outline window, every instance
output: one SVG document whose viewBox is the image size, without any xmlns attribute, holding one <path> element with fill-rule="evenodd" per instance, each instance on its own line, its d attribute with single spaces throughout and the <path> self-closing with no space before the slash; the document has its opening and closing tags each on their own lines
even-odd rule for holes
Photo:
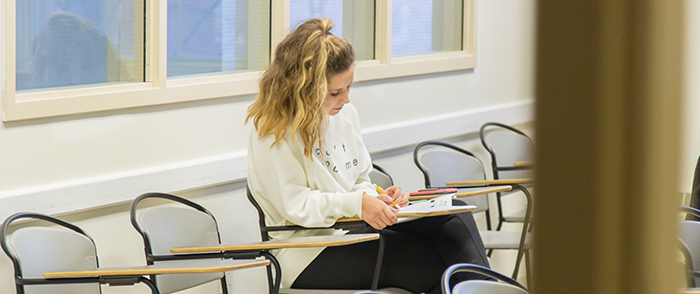
<svg viewBox="0 0 700 294">
<path fill-rule="evenodd" d="M 143 82 L 143 63 L 144 48 L 143 17 L 136 17 L 136 12 L 143 12 L 143 2 L 130 0 L 79 0 L 69 1 L 47 0 L 26 0 L 17 2 L 16 45 L 16 90 L 20 92 L 26 90 L 123 82 Z"/>
<path fill-rule="evenodd" d="M 262 23 L 258 21 L 263 14 L 269 14 L 269 9 L 267 5 L 249 5 L 247 0 L 168 0 L 167 31 L 167 76 L 172 77 L 188 75 L 257 70 L 261 70 L 269 63 L 269 22 Z"/>
<path fill-rule="evenodd" d="M 0 58 L 2 78 L 2 114 L 5 121 L 224 97 L 256 93 L 259 76 L 271 59 L 272 51 L 290 30 L 309 17 L 328 17 L 334 20 L 335 27 L 332 33 L 353 43 L 358 62 L 355 71 L 355 81 L 361 81 L 475 68 L 475 22 L 476 0 L 148 0 L 5 0 L 0 3 L 2 14 L 2 54 Z"/>
<path fill-rule="evenodd" d="M 357 60 L 370 60 L 374 59 L 374 45 L 375 33 L 374 17 L 375 1 L 371 0 L 292 0 L 290 4 L 290 27 L 292 30 L 309 18 L 328 18 L 334 21 L 334 27 L 331 31 L 332 35 L 347 39 L 353 46 Z"/>
<path fill-rule="evenodd" d="M 441 52 L 458 51 L 462 49 L 462 0 L 393 0 L 392 17 L 392 57 L 398 57 L 427 54 Z"/>
</svg>

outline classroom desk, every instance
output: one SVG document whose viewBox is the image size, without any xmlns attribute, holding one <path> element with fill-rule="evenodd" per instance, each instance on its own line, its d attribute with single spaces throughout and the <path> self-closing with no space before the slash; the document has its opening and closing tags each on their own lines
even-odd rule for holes
<svg viewBox="0 0 700 294">
<path fill-rule="evenodd" d="M 497 187 L 478 187 L 466 188 L 462 191 L 467 190 L 464 192 L 454 194 L 456 198 L 475 196 L 493 193 L 511 191 L 513 186 L 499 186 L 501 187 L 495 186 Z M 409 201 L 425 200 L 430 199 L 438 197 L 445 195 L 446 194 L 435 194 L 431 195 L 422 195 L 410 196 Z"/>
<path fill-rule="evenodd" d="M 516 161 L 518 162 L 514 162 L 514 166 L 523 167 L 530 167 L 534 166 L 534 162 L 530 161 Z"/>
<path fill-rule="evenodd" d="M 164 264 L 142 266 L 126 267 L 106 267 L 89 270 L 70 271 L 58 272 L 47 272 L 42 275 L 46 278 L 56 279 L 85 278 L 99 278 L 95 282 L 112 285 L 132 285 L 136 283 L 143 283 L 149 286 L 153 294 L 160 293 L 150 279 L 143 277 L 146 275 L 206 273 L 222 272 L 269 265 L 270 260 L 191 260 L 185 265 L 180 265 L 176 266 Z"/>
<path fill-rule="evenodd" d="M 257 242 L 239 244 L 191 247 L 180 247 L 171 249 L 171 253 L 196 253 L 209 252 L 232 251 L 265 250 L 287 248 L 327 247 L 332 246 L 341 246 L 364 242 L 379 239 L 379 234 L 373 233 L 368 234 L 355 234 L 324 236 L 314 236 Z M 427 212 L 402 212 L 395 214 L 399 218 L 410 218 L 436 216 L 454 214 L 464 212 L 472 211 L 477 207 L 468 205 L 448 210 L 433 211 Z M 337 222 L 352 222 L 363 221 L 359 217 L 338 218 Z M 285 225 L 290 226 L 295 226 L 297 225 L 288 221 Z"/>
<path fill-rule="evenodd" d="M 291 248 L 301 248 L 318 247 L 341 246 L 379 239 L 380 235 L 376 233 L 368 234 L 337 235 L 329 236 L 315 236 L 292 238 L 281 240 L 275 240 L 238 244 L 190 247 L 171 248 L 171 253 L 198 253 L 209 254 L 213 252 L 236 253 L 242 253 L 254 251 L 262 251 L 274 249 Z M 272 261 L 274 267 L 277 272 L 274 283 L 269 286 L 272 287 L 272 293 L 279 293 L 279 288 L 281 279 L 280 272 L 280 266 L 274 257 L 270 255 L 268 261 Z"/>
<path fill-rule="evenodd" d="M 425 217 L 446 215 L 459 213 L 464 212 L 473 211 L 477 207 L 468 205 L 466 206 L 460 207 L 448 210 L 433 211 L 427 212 L 400 212 L 395 214 L 397 218 L 414 218 Z M 339 219 L 335 222 L 345 223 L 346 222 L 359 222 L 364 220 L 359 217 L 344 217 Z M 284 226 L 298 226 L 291 222 L 287 221 Z"/>
<path fill-rule="evenodd" d="M 207 252 L 230 251 L 264 250 L 288 248 L 298 248 L 319 247 L 340 246 L 354 244 L 379 239 L 379 234 L 371 233 L 369 234 L 356 234 L 344 235 L 322 236 L 314 236 L 294 238 L 280 240 L 276 240 L 230 245 L 221 245 L 198 247 L 188 247 L 172 248 L 171 253 L 198 253 Z"/>
<path fill-rule="evenodd" d="M 378 233 L 370 234 L 355 234 L 324 236 L 314 236 L 293 238 L 282 240 L 275 240 L 242 244 L 195 247 L 171 248 L 171 253 L 197 253 L 220 252 L 236 252 L 285 248 L 323 247 L 347 245 L 379 239 L 379 246 L 374 278 L 373 277 L 372 288 L 376 290 L 378 284 L 379 272 L 384 249 L 383 241 Z M 421 217 L 444 215 L 472 211 L 477 207 L 473 206 L 464 206 L 448 210 L 424 212 L 411 212 L 397 213 L 396 216 L 400 218 Z M 340 218 L 336 222 L 362 222 L 363 220 L 358 217 L 353 217 L 349 218 Z M 285 225 L 290 227 L 291 230 L 298 225 L 286 221 Z M 274 283 L 279 286 L 279 281 Z M 275 279 L 279 279 L 279 274 Z M 275 292 L 279 291 L 276 288 Z"/>
</svg>

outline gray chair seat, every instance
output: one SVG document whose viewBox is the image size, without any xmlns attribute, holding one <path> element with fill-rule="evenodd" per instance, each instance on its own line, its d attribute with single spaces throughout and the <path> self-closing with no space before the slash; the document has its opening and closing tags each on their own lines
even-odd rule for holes
<svg viewBox="0 0 700 294">
<path fill-rule="evenodd" d="M 480 231 L 480 234 L 486 249 L 519 249 L 520 241 L 522 232 L 496 231 Z M 526 235 L 525 246 L 527 248 L 531 248 L 531 242 L 532 238 L 530 233 Z"/>
<path fill-rule="evenodd" d="M 506 222 L 524 222 L 526 213 L 526 209 L 524 208 L 514 213 L 508 214 L 504 214 L 504 216 L 503 217 Z"/>
</svg>

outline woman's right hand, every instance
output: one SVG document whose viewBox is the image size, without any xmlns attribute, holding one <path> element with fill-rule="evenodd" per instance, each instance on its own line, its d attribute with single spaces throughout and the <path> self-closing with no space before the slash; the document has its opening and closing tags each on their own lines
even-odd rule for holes
<svg viewBox="0 0 700 294">
<path fill-rule="evenodd" d="M 380 230 L 397 222 L 397 218 L 394 214 L 399 210 L 386 204 L 391 202 L 391 198 L 388 196 L 383 194 L 376 197 L 371 196 L 365 193 L 362 197 L 362 213 L 361 218 L 375 229 Z M 386 198 L 388 199 L 381 199 Z"/>
</svg>

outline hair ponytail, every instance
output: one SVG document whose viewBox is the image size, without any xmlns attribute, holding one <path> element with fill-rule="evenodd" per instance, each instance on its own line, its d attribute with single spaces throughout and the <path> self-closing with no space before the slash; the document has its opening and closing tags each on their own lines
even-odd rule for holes
<svg viewBox="0 0 700 294">
<path fill-rule="evenodd" d="M 330 77 L 348 70 L 354 62 L 354 52 L 350 43 L 329 33 L 333 26 L 332 21 L 326 18 L 316 19 L 308 20 L 288 35 L 277 47 L 274 60 L 260 78 L 258 99 L 249 107 L 246 123 L 250 118 L 259 134 L 259 139 L 271 134 L 275 136 L 274 145 L 284 138 L 290 129 L 293 142 L 298 132 L 304 147 L 304 155 L 311 158 L 313 145 L 320 142 L 327 116 L 322 106 L 327 90 L 327 82 Z"/>
</svg>

